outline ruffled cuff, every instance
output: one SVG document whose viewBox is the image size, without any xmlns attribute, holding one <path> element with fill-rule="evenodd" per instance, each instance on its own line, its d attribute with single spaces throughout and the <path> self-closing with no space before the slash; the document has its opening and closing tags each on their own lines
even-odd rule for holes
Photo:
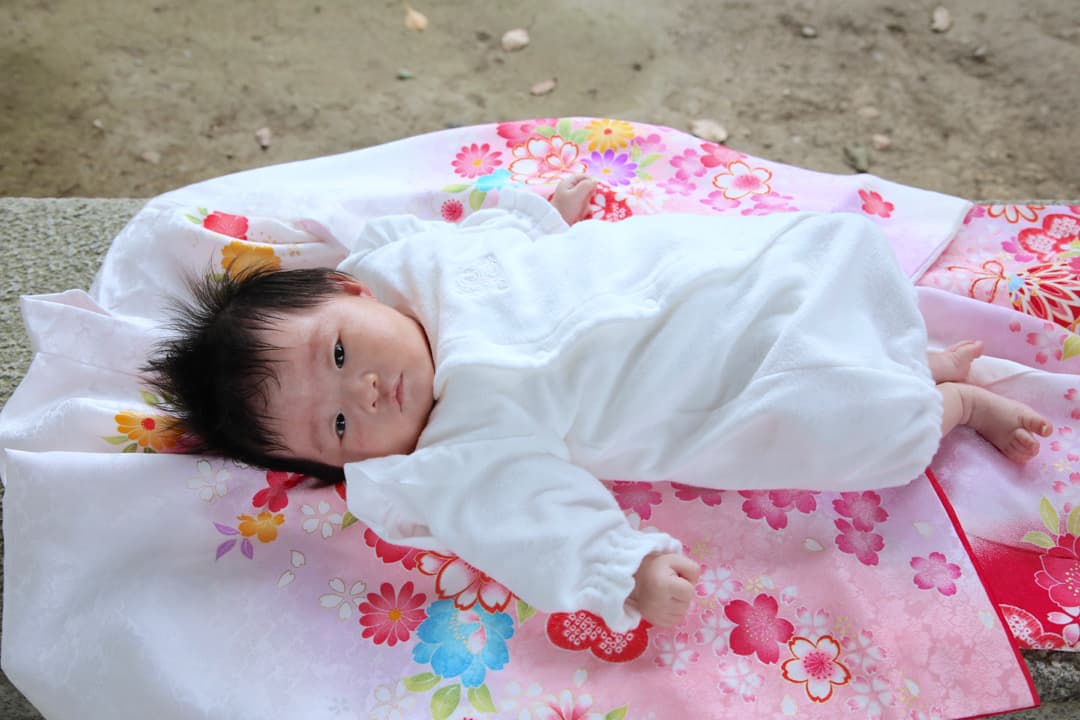
<svg viewBox="0 0 1080 720">
<path fill-rule="evenodd" d="M 519 189 L 509 188 L 500 191 L 497 208 L 527 218 L 532 227 L 527 233 L 532 239 L 546 235 L 563 233 L 569 230 L 569 226 L 555 208 L 548 202 L 533 192 Z"/>
<path fill-rule="evenodd" d="M 645 556 L 654 553 L 675 553 L 683 551 L 681 542 L 666 533 L 639 531 L 627 526 L 621 526 L 608 533 L 590 549 L 582 564 L 582 578 L 577 592 L 579 608 L 600 616 L 612 632 L 626 632 L 636 627 L 641 619 L 640 612 L 627 604 L 627 600 L 634 587 L 634 576 Z"/>
</svg>

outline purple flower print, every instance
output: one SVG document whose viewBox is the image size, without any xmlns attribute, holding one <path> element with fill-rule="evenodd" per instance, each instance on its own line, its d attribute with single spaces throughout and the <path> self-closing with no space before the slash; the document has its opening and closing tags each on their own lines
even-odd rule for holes
<svg viewBox="0 0 1080 720">
<path fill-rule="evenodd" d="M 241 539 L 234 537 L 223 542 L 217 547 L 214 560 L 218 560 L 233 549 L 239 540 L 242 554 L 249 559 L 253 558 L 254 548 L 250 538 L 245 537 Z M 240 531 L 235 528 L 215 522 L 214 524 L 219 533 L 228 536 L 235 536 L 240 535 Z"/>
<path fill-rule="evenodd" d="M 594 150 L 585 161 L 588 168 L 588 174 L 598 179 L 609 186 L 622 185 L 629 185 L 636 176 L 637 164 L 630 161 L 630 156 L 626 153 L 616 154 L 614 150 L 609 149 L 601 153 Z"/>
</svg>

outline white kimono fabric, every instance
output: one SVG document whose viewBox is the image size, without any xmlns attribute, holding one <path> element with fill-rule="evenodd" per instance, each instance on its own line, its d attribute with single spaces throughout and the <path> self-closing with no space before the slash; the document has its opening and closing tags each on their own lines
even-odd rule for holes
<svg viewBox="0 0 1080 720">
<path fill-rule="evenodd" d="M 505 191 L 499 208 L 478 212 L 458 226 L 400 216 L 370 222 L 359 232 L 335 228 L 353 254 L 339 266 L 369 284 L 380 299 L 416 316 L 428 334 L 436 364 L 434 409 L 415 453 L 347 465 L 349 510 L 389 541 L 426 548 L 448 548 L 544 612 L 586 610 L 599 614 L 615 632 L 631 629 L 641 617 L 625 603 L 642 557 L 649 553 L 679 551 L 682 543 L 666 533 L 637 531 L 598 478 L 676 482 L 717 489 L 857 490 L 905 484 L 926 468 L 939 444 L 942 402 L 926 365 L 927 336 L 910 281 L 900 272 L 888 243 L 872 223 L 855 215 L 794 213 L 761 217 L 647 216 L 612 224 L 588 220 L 568 228 L 551 206 L 532 194 Z"/>
</svg>

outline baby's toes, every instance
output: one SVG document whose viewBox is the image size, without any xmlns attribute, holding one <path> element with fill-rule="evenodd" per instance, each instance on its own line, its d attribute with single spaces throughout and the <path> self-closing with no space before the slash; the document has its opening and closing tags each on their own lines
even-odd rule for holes
<svg viewBox="0 0 1080 720">
<path fill-rule="evenodd" d="M 1020 462 L 1025 462 L 1031 459 L 1037 455 L 1040 448 L 1040 444 L 1028 430 L 1022 428 L 1018 428 L 1011 434 L 1009 445 L 1009 449 L 1006 454 L 1010 459 Z"/>
<path fill-rule="evenodd" d="M 1020 422 L 1021 427 L 1034 435 L 1045 437 L 1049 437 L 1052 433 L 1053 429 L 1050 423 L 1041 416 L 1033 413 L 1021 415 Z M 1036 442 L 1033 437 L 1032 442 Z"/>
</svg>

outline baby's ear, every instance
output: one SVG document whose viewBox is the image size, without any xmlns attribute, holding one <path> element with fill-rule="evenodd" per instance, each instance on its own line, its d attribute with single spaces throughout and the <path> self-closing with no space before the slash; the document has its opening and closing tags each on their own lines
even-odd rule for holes
<svg viewBox="0 0 1080 720">
<path fill-rule="evenodd" d="M 346 294 L 351 295 L 365 297 L 375 297 L 369 288 L 354 278 L 344 273 L 336 272 L 330 275 Z"/>
</svg>

